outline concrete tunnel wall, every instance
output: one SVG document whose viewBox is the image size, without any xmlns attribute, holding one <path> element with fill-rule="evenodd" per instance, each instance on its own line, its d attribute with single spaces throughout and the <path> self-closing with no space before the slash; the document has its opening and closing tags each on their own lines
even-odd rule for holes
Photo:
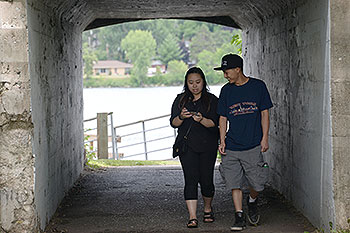
<svg viewBox="0 0 350 233">
<path fill-rule="evenodd" d="M 242 6 L 241 14 L 230 15 L 243 28 L 244 44 L 243 55 L 246 61 L 245 73 L 265 80 L 270 90 L 275 106 L 271 111 L 271 149 L 268 155 L 272 170 L 271 182 L 273 186 L 291 200 L 315 226 L 327 226 L 330 220 L 342 227 L 347 227 L 346 220 L 349 216 L 350 202 L 350 180 L 348 155 L 350 150 L 349 135 L 349 89 L 349 47 L 345 42 L 349 37 L 349 4 L 342 1 L 306 0 L 285 7 L 282 11 L 264 11 L 260 9 L 264 3 L 252 1 Z M 83 134 L 81 32 L 93 19 L 94 15 L 87 2 L 65 0 L 52 2 L 34 0 L 0 1 L 0 76 L 0 164 L 2 168 L 0 172 L 0 226 L 8 232 L 32 232 L 39 228 L 44 229 L 59 204 L 82 170 L 83 148 Z M 179 12 L 178 17 L 187 17 Z M 168 13 L 161 12 L 162 17 Z M 136 11 L 134 18 L 139 17 Z"/>
<path fill-rule="evenodd" d="M 275 106 L 270 112 L 271 116 L 270 135 L 270 150 L 266 155 L 271 167 L 271 185 L 278 190 L 294 203 L 313 224 L 328 229 L 328 221 L 335 221 L 332 185 L 332 171 L 333 167 L 331 153 L 331 140 L 330 103 L 329 44 L 328 5 L 327 1 L 311 0 L 299 7 L 287 9 L 279 15 L 269 18 L 261 25 L 257 25 L 243 31 L 245 46 L 243 54 L 249 65 L 245 67 L 246 73 L 264 79 L 270 91 Z"/>
<path fill-rule="evenodd" d="M 350 163 L 348 158 L 350 146 L 349 114 L 350 110 L 349 100 L 349 44 L 344 41 L 349 41 L 350 35 L 350 4 L 343 1 L 326 1 L 310 0 L 296 7 L 288 8 L 280 14 L 266 19 L 262 22 L 258 21 L 251 26 L 244 29 L 243 36 L 244 45 L 243 54 L 248 64 L 245 69 L 246 73 L 266 80 L 275 106 L 271 111 L 270 141 L 271 147 L 267 157 L 271 164 L 271 184 L 294 203 L 295 207 L 301 211 L 314 225 L 325 230 L 329 229 L 329 222 L 336 223 L 337 227 L 346 228 L 350 225 L 346 222 L 350 217 Z"/>
<path fill-rule="evenodd" d="M 32 136 L 33 128 L 30 105 L 30 76 L 28 70 L 28 48 L 27 25 L 25 1 L 17 1 L 12 3 L 0 1 L 0 232 L 26 232 L 35 229 L 36 223 L 34 201 L 34 159 L 32 155 Z"/>
<path fill-rule="evenodd" d="M 33 154 L 35 158 L 35 206 L 38 217 L 38 223 L 41 229 L 48 223 L 65 194 L 72 186 L 81 173 L 83 166 L 83 98 L 82 69 L 81 31 L 74 25 L 60 17 L 60 9 L 54 4 L 50 6 L 44 1 L 34 1 L 28 1 L 27 12 L 28 16 L 29 52 L 30 61 L 29 61 L 31 85 L 32 119 L 34 125 L 33 146 Z"/>
<path fill-rule="evenodd" d="M 332 144 L 331 153 L 325 156 L 333 155 L 333 182 L 334 198 L 336 217 L 336 225 L 345 228 L 350 228 L 350 223 L 348 222 L 350 218 L 350 143 L 350 105 L 349 101 L 350 97 L 350 13 L 350 1 L 335 0 L 329 2 L 329 6 L 330 12 L 329 16 L 330 36 L 330 77 L 331 75 L 330 86 L 331 97 L 330 101 L 332 130 L 331 135 L 331 142 Z"/>
</svg>

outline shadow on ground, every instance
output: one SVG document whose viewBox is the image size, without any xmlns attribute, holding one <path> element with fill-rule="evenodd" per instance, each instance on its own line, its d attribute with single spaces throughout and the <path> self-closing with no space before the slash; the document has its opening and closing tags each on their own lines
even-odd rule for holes
<svg viewBox="0 0 350 233">
<path fill-rule="evenodd" d="M 94 233 L 133 232 L 230 232 L 230 225 L 234 222 L 233 207 L 230 192 L 226 190 L 221 178 L 217 169 L 215 171 L 215 177 L 216 193 L 214 199 L 213 208 L 215 212 L 216 219 L 214 223 L 202 223 L 203 211 L 202 203 L 200 200 L 198 209 L 199 229 L 186 229 L 188 218 L 187 211 L 183 197 L 183 188 L 184 184 L 181 166 L 140 166 L 136 167 L 118 167 L 95 170 L 85 170 L 82 176 L 65 198 L 49 224 L 45 232 Z M 315 231 L 314 227 L 280 195 L 268 186 L 260 197 L 261 224 L 257 227 L 249 226 L 244 232 L 272 233 L 277 232 L 294 232 Z"/>
</svg>

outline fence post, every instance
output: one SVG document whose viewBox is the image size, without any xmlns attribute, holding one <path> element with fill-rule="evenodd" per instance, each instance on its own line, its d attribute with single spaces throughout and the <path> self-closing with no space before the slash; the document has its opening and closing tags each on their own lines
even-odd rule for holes
<svg viewBox="0 0 350 233">
<path fill-rule="evenodd" d="M 147 146 L 146 139 L 145 124 L 144 120 L 143 122 L 142 120 L 143 134 L 144 144 L 145 156 L 145 160 L 148 160 Z"/>
<path fill-rule="evenodd" d="M 118 144 L 118 139 L 116 135 L 116 130 L 114 127 L 113 132 L 114 130 L 115 140 L 115 151 L 117 158 L 118 161 L 120 159 L 118 150 L 118 146 L 117 142 Z"/>
<path fill-rule="evenodd" d="M 110 115 L 111 129 L 112 144 L 112 148 L 113 160 L 115 160 L 116 156 L 115 152 L 116 150 L 116 137 L 114 129 L 113 120 L 113 114 L 111 111 Z"/>
<path fill-rule="evenodd" d="M 108 131 L 107 127 L 108 121 L 107 119 L 108 113 L 97 113 L 97 151 L 98 159 L 108 159 Z"/>
</svg>

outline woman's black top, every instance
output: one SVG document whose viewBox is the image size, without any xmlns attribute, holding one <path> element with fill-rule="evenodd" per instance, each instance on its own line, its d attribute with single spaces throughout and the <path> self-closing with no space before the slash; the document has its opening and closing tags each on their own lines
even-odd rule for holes
<svg viewBox="0 0 350 233">
<path fill-rule="evenodd" d="M 183 137 L 186 133 L 192 121 L 193 122 L 192 126 L 188 135 L 188 146 L 196 152 L 202 152 L 210 150 L 215 150 L 218 146 L 218 140 L 219 136 L 218 123 L 219 117 L 216 112 L 217 108 L 218 98 L 214 95 L 208 92 L 209 98 L 209 102 L 210 107 L 208 112 L 208 106 L 203 104 L 202 97 L 196 101 L 190 101 L 185 104 L 185 108 L 189 111 L 193 111 L 200 112 L 202 116 L 213 121 L 215 125 L 214 127 L 207 128 L 200 123 L 195 121 L 192 117 L 185 119 L 182 124 L 178 127 L 174 126 L 172 122 L 174 118 L 180 115 L 181 111 L 179 104 L 180 100 L 184 93 L 180 93 L 175 99 L 172 106 L 170 122 L 171 126 L 178 129 L 178 137 Z"/>
</svg>

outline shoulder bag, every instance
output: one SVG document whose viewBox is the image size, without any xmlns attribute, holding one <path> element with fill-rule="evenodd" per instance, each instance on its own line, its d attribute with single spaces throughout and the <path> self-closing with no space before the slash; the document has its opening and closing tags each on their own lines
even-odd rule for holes
<svg viewBox="0 0 350 233">
<path fill-rule="evenodd" d="M 195 121 L 192 121 L 186 133 L 183 137 L 179 137 L 179 134 L 176 138 L 175 142 L 173 146 L 173 158 L 177 158 L 176 157 L 181 155 L 187 152 L 188 148 L 187 141 L 187 137 L 194 122 Z"/>
</svg>

